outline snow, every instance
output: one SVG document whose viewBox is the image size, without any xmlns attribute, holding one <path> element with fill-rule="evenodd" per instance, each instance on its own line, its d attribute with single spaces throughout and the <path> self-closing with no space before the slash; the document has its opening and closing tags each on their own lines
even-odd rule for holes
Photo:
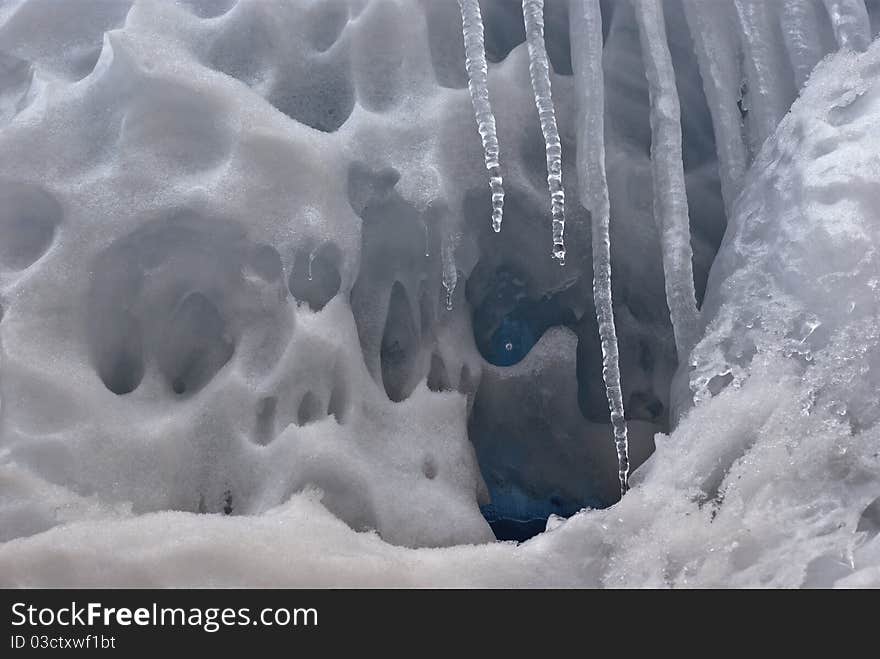
<svg viewBox="0 0 880 659">
<path fill-rule="evenodd" d="M 565 269 L 550 258 L 546 144 L 537 116 L 521 7 L 482 3 L 488 81 L 505 169 L 504 232 L 492 231 L 484 147 L 475 132 L 459 9 L 453 4 L 390 0 L 269 3 L 81 0 L 75 10 L 47 11 L 48 0 L 16 0 L 0 8 L 0 586 L 105 586 L 880 587 L 880 318 L 877 208 L 880 46 L 836 48 L 856 4 L 839 2 L 837 32 L 822 4 L 731 2 L 716 13 L 698 2 L 652 4 L 654 21 L 639 21 L 630 3 L 615 4 L 597 24 L 597 3 L 544 3 L 542 41 L 568 198 Z M 686 192 L 695 295 L 702 301 L 693 345 L 675 350 L 653 203 L 651 96 L 674 87 L 680 115 L 679 193 Z M 495 542 L 480 506 L 542 512 L 548 530 L 524 542 Z M 622 499 L 609 403 L 615 413 L 626 403 L 631 487 Z M 603 374 L 616 334 L 621 397 L 609 396 Z"/>
</svg>

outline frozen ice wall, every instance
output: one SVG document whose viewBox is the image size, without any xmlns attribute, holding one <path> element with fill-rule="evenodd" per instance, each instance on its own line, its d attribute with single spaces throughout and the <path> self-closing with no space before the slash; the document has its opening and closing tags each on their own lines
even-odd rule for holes
<svg viewBox="0 0 880 659">
<path fill-rule="evenodd" d="M 633 476 L 622 501 L 592 291 L 591 220 L 577 167 L 582 100 L 573 73 L 568 1 L 545 1 L 544 36 L 567 202 L 564 268 L 553 260 L 545 145 L 532 88 L 521 1 L 480 1 L 488 79 L 505 188 L 503 229 L 495 233 L 485 159 L 468 84 L 460 7 L 453 0 L 185 0 L 6 1 L 0 13 L 0 584 L 483 585 L 497 586 L 876 585 L 880 579 L 877 375 L 876 140 L 880 51 L 838 54 L 822 64 L 786 115 L 817 56 L 862 43 L 876 11 L 861 14 L 855 2 L 708 3 L 660 2 L 668 51 L 644 54 L 634 5 L 623 0 L 600 2 L 613 304 Z M 665 68 L 652 84 L 676 91 L 680 123 L 683 180 L 699 318 L 694 351 L 678 355 L 668 306 L 655 204 L 652 121 L 646 61 Z M 524 544 L 490 542 L 513 522 L 548 529 Z"/>
</svg>

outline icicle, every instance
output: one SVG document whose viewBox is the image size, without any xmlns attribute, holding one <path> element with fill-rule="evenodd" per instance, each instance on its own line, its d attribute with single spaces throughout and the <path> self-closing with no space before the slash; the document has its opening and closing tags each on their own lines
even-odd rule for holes
<svg viewBox="0 0 880 659">
<path fill-rule="evenodd" d="M 649 88 L 651 135 L 651 161 L 654 192 L 654 215 L 661 238 L 662 254 L 667 302 L 673 327 L 679 359 L 684 360 L 695 340 L 697 328 L 697 313 L 693 275 L 688 208 L 683 168 L 679 101 L 671 58 L 667 43 L 663 11 L 660 0 L 634 0 L 641 46 Z"/>
<path fill-rule="evenodd" d="M 451 238 L 445 237 L 441 248 L 442 270 L 442 284 L 446 292 L 446 309 L 451 311 L 453 307 L 453 294 L 457 284 L 458 277 L 454 253 L 454 244 Z"/>
<path fill-rule="evenodd" d="M 709 4 L 702 0 L 684 0 L 683 5 L 688 26 L 692 37 L 704 91 L 712 117 L 723 197 L 728 217 L 730 217 L 733 203 L 739 193 L 748 164 L 748 151 L 743 137 L 741 116 L 737 103 L 742 77 L 739 63 L 740 55 L 737 37 L 730 28 L 732 13 L 726 4 Z"/>
<path fill-rule="evenodd" d="M 308 273 L 307 275 L 308 281 L 312 281 L 313 277 L 313 263 L 317 253 L 317 249 L 310 251 L 308 262 Z"/>
<path fill-rule="evenodd" d="M 424 256 L 429 259 L 430 256 L 429 241 L 429 229 L 427 223 L 424 226 L 425 247 Z"/>
<path fill-rule="evenodd" d="M 866 50 L 871 40 L 870 23 L 864 0 L 823 0 L 832 25 L 839 48 L 860 51 Z"/>
<path fill-rule="evenodd" d="M 582 205 L 591 212 L 593 272 L 593 295 L 603 355 L 603 374 L 617 453 L 621 496 L 628 490 L 629 461 L 628 440 L 620 378 L 618 345 L 614 320 L 611 281 L 610 244 L 610 208 L 605 166 L 604 123 L 604 78 L 602 65 L 603 43 L 602 20 L 599 0 L 573 0 L 570 9 L 570 30 L 572 62 L 578 110 L 577 151 L 577 165 Z"/>
<path fill-rule="evenodd" d="M 825 54 L 820 39 L 819 19 L 814 0 L 788 0 L 781 5 L 780 22 L 784 40 L 795 77 L 795 81 L 798 89 L 802 88 L 813 69 Z"/>
<path fill-rule="evenodd" d="M 495 232 L 499 232 L 502 226 L 504 194 L 502 177 L 500 173 L 499 144 L 497 139 L 495 118 L 490 103 L 488 85 L 488 66 L 486 60 L 484 42 L 484 31 L 480 7 L 477 0 L 458 0 L 461 11 L 466 62 L 466 69 L 469 79 L 468 85 L 477 124 L 484 150 L 485 164 L 489 174 L 492 208 L 492 227 Z"/>
<path fill-rule="evenodd" d="M 743 37 L 750 96 L 748 123 L 753 130 L 753 146 L 755 153 L 774 130 L 794 99 L 795 91 L 781 71 L 781 59 L 777 50 L 776 37 L 773 33 L 775 4 L 764 0 L 733 0 Z"/>
<path fill-rule="evenodd" d="M 522 4 L 529 59 L 529 70 L 541 127 L 545 142 L 547 169 L 547 179 L 551 200 L 553 255 L 563 266 L 565 258 L 564 233 L 565 226 L 564 207 L 564 190 L 562 182 L 562 155 L 552 98 L 549 65 L 544 39 L 544 25 L 543 16 L 544 0 L 523 0 Z"/>
</svg>

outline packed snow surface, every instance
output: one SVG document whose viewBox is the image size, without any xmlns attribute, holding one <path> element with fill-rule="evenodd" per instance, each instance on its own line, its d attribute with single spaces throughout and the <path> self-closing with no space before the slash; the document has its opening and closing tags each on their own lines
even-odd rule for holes
<svg viewBox="0 0 880 659">
<path fill-rule="evenodd" d="M 880 587 L 880 44 L 867 45 L 877 26 L 874 5 L 859 1 L 603 2 L 479 2 L 483 38 L 466 60 L 461 13 L 477 3 L 423 0 L 80 0 L 0 1 L 0 586 L 774 586 Z M 664 278 L 664 254 L 689 252 L 680 234 L 666 244 L 653 214 L 665 208 L 688 214 L 697 315 L 692 336 L 677 345 Z M 530 75 L 538 54 L 561 153 L 558 172 L 567 190 L 564 267 L 553 259 L 546 144 Z M 494 232 L 492 190 L 487 190 L 486 107 L 472 98 L 476 78 L 477 100 L 489 99 L 505 185 L 503 232 Z M 546 531 L 522 543 L 497 541 L 480 507 L 504 518 L 546 518 Z M 620 498 L 617 449 L 621 436 L 629 442 L 630 490 Z M 543 4 L 543 45 L 522 17 Z M 654 142 L 674 144 L 675 158 L 651 162 Z M 610 336 L 619 368 L 605 390 Z M 591 85 L 603 85 L 605 117 L 589 94 Z M 672 173 L 675 189 L 653 189 Z M 583 131 L 604 124 L 602 141 Z M 679 113 L 681 135 L 666 121 Z"/>
</svg>

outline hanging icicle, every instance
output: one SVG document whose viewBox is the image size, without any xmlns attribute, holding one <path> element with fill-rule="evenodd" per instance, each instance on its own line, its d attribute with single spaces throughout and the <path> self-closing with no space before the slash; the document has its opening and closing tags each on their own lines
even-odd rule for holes
<svg viewBox="0 0 880 659">
<path fill-rule="evenodd" d="M 684 0 L 683 5 L 688 26 L 692 37 L 704 91 L 712 118 L 723 198 L 728 217 L 730 217 L 733 203 L 739 193 L 748 164 L 748 150 L 743 135 L 741 113 L 737 105 L 742 77 L 740 66 L 740 53 L 737 35 L 730 30 L 730 19 L 734 18 L 730 6 L 725 4 L 708 4 L 702 0 Z"/>
<path fill-rule="evenodd" d="M 488 67 L 485 54 L 483 26 L 481 12 L 478 0 L 459 0 L 462 19 L 466 69 L 469 80 L 468 85 L 479 133 L 483 143 L 485 165 L 489 173 L 492 209 L 492 227 L 495 232 L 499 232 L 502 226 L 504 197 L 503 182 L 500 172 L 499 145 L 497 137 L 495 118 L 490 104 L 488 84 Z"/>
<path fill-rule="evenodd" d="M 796 96 L 796 91 L 782 69 L 784 53 L 779 52 L 774 28 L 776 24 L 775 5 L 767 0 L 733 0 L 742 35 L 748 83 L 749 103 L 748 124 L 752 130 L 752 149 L 755 154 L 767 138 L 771 135 Z"/>
<path fill-rule="evenodd" d="M 654 193 L 654 215 L 660 234 L 666 293 L 679 359 L 684 359 L 693 345 L 697 331 L 697 313 L 692 264 L 688 207 L 683 167 L 679 101 L 671 58 L 667 43 L 663 11 L 660 0 L 634 0 L 641 45 L 649 88 L 651 135 L 651 159 Z"/>
<path fill-rule="evenodd" d="M 860 52 L 866 50 L 871 40 L 871 34 L 869 18 L 864 0 L 823 0 L 830 19 L 838 45 L 842 49 L 854 50 Z"/>
<path fill-rule="evenodd" d="M 529 71 L 545 145 L 547 168 L 547 178 L 551 201 L 553 255 L 563 266 L 565 259 L 564 230 L 565 226 L 564 201 L 564 190 L 562 182 L 562 153 L 552 98 L 549 62 L 544 41 L 544 22 L 543 18 L 544 0 L 523 0 L 522 4 L 529 59 Z"/>
<path fill-rule="evenodd" d="M 812 0 L 787 0 L 781 5 L 780 21 L 783 37 L 798 89 L 802 88 L 813 69 L 825 54 L 821 43 L 819 18 L 816 5 Z"/>
<path fill-rule="evenodd" d="M 605 164 L 604 123 L 604 78 L 602 65 L 603 45 L 602 20 L 599 0 L 572 0 L 569 17 L 572 59 L 576 95 L 578 107 L 577 152 L 577 166 L 582 204 L 591 214 L 594 302 L 603 356 L 603 373 L 617 455 L 621 497 L 628 491 L 629 459 L 628 440 L 620 378 L 618 345 L 614 318 L 611 283 L 610 240 L 610 209 Z"/>
<path fill-rule="evenodd" d="M 450 311 L 453 309 L 453 295 L 457 284 L 458 274 L 455 259 L 455 246 L 453 238 L 448 236 L 444 236 L 441 248 L 442 274 L 442 284 L 446 292 L 446 309 Z"/>
</svg>

